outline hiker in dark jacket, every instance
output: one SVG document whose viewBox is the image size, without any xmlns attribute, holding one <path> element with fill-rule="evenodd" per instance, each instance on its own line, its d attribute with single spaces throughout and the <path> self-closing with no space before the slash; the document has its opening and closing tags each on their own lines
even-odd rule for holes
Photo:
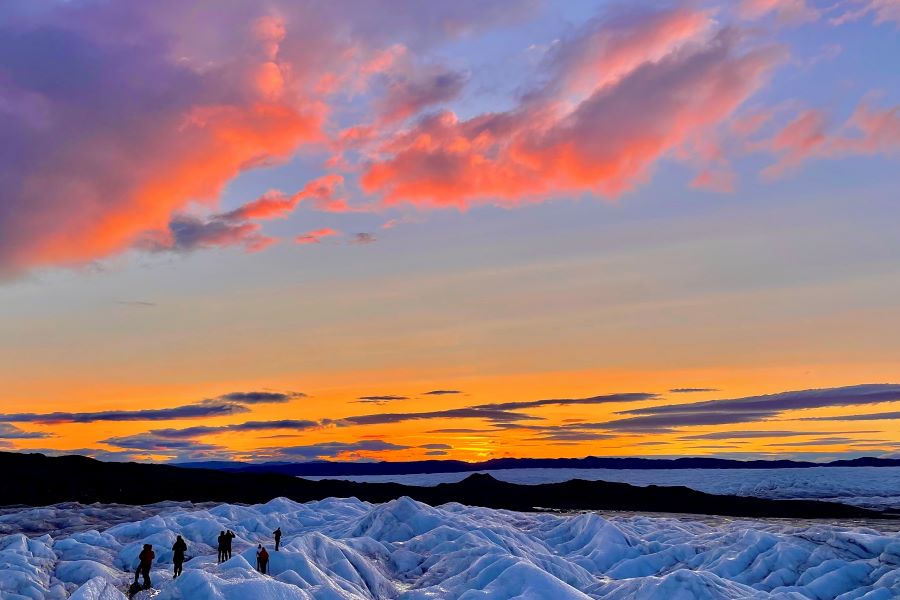
<svg viewBox="0 0 900 600">
<path fill-rule="evenodd" d="M 233 539 L 237 536 L 229 529 L 225 534 L 225 543 L 226 559 L 231 559 L 232 555 L 232 549 Z"/>
<path fill-rule="evenodd" d="M 182 572 L 182 566 L 185 558 L 185 554 L 187 550 L 187 546 L 181 535 L 178 535 L 176 541 L 172 547 L 174 568 L 174 578 L 177 578 Z"/>
<path fill-rule="evenodd" d="M 152 544 L 144 544 L 143 549 L 139 555 L 139 564 L 136 570 L 134 583 L 137 583 L 139 574 L 143 577 L 143 589 L 149 589 L 152 585 L 150 577 L 150 572 L 155 554 L 152 549 Z"/>
<path fill-rule="evenodd" d="M 282 533 L 280 527 L 273 532 L 275 544 L 275 552 L 279 551 L 280 542 L 282 535 Z"/>
<path fill-rule="evenodd" d="M 223 529 L 220 533 L 217 539 L 218 547 L 218 562 L 221 563 L 225 561 L 227 542 L 225 531 Z"/>
</svg>

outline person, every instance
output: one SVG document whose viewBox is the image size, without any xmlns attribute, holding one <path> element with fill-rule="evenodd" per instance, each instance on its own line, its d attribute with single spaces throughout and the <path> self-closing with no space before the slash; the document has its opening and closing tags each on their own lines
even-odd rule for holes
<svg viewBox="0 0 900 600">
<path fill-rule="evenodd" d="M 182 566 L 185 558 L 185 554 L 187 550 L 187 546 L 181 535 L 178 535 L 176 540 L 172 548 L 173 553 L 174 573 L 174 578 L 177 578 L 182 572 Z"/>
<path fill-rule="evenodd" d="M 275 552 L 279 551 L 281 536 L 282 538 L 282 533 L 280 527 L 273 532 L 275 544 Z"/>
<path fill-rule="evenodd" d="M 262 574 L 266 574 L 269 557 L 267 550 L 260 544 L 257 551 L 257 570 Z"/>
<path fill-rule="evenodd" d="M 220 532 L 220 533 L 217 539 L 218 545 L 218 562 L 221 563 L 225 561 L 227 538 L 224 530 Z"/>
<path fill-rule="evenodd" d="M 143 549 L 138 557 L 140 562 L 135 573 L 135 578 L 134 583 L 137 583 L 139 574 L 143 577 L 143 589 L 149 589 L 152 585 L 150 577 L 150 571 L 152 566 L 152 562 L 155 557 L 151 544 L 144 544 Z"/>
<path fill-rule="evenodd" d="M 232 545 L 233 539 L 237 536 L 229 529 L 225 534 L 225 549 L 226 559 L 231 559 L 232 555 Z"/>
</svg>

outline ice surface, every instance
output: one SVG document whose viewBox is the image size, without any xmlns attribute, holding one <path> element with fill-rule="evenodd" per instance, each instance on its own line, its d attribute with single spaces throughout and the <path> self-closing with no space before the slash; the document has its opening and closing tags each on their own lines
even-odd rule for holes
<svg viewBox="0 0 900 600">
<path fill-rule="evenodd" d="M 153 543 L 157 558 L 152 574 L 155 589 L 137 594 L 136 600 L 437 600 L 586 600 L 806 599 L 883 600 L 900 597 L 900 538 L 895 521 L 869 527 L 775 520 L 764 521 L 624 515 L 521 513 L 451 504 L 432 507 L 404 497 L 378 506 L 354 499 L 330 499 L 302 504 L 279 498 L 261 505 L 133 507 L 136 520 L 123 523 L 123 507 L 63 505 L 38 509 L 7 510 L 3 522 L 8 531 L 20 523 L 23 530 L 34 531 L 38 514 L 62 526 L 58 533 L 27 536 L 17 532 L 0 537 L 0 599 L 123 600 L 142 544 Z M 189 545 L 183 576 L 173 580 L 170 548 L 179 533 Z M 232 559 L 216 564 L 215 538 L 223 528 L 236 532 Z M 271 557 L 268 576 L 255 572 L 255 548 L 261 542 L 268 547 Z M 275 553 L 270 534 L 278 526 L 284 533 L 282 549 Z"/>
<path fill-rule="evenodd" d="M 649 469 L 645 470 L 623 469 L 516 469 L 485 471 L 498 480 L 522 484 L 554 483 L 577 479 L 622 482 L 640 486 L 653 485 L 671 486 L 680 485 L 709 493 L 748 496 L 775 499 L 812 499 L 836 501 L 859 506 L 882 509 L 900 509 L 900 467 L 814 467 L 779 469 Z M 473 473 L 466 472 L 401 475 L 306 477 L 310 479 L 343 479 L 361 482 L 395 482 L 410 485 L 433 486 L 438 484 L 461 481 Z"/>
</svg>

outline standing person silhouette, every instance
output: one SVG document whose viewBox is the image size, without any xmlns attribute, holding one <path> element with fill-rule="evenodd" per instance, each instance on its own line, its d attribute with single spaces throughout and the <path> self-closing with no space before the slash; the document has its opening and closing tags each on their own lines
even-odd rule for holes
<svg viewBox="0 0 900 600">
<path fill-rule="evenodd" d="M 217 539 L 218 545 L 218 562 L 221 563 L 225 561 L 227 538 L 224 530 L 220 532 L 220 533 Z"/>
<path fill-rule="evenodd" d="M 139 574 L 143 577 L 143 589 L 149 589 L 152 585 L 150 577 L 150 571 L 152 566 L 152 562 L 155 557 L 151 544 L 144 544 L 143 548 L 138 557 L 139 559 L 139 564 L 135 573 L 135 578 L 134 583 L 137 583 Z"/>
<path fill-rule="evenodd" d="M 275 544 L 275 551 L 278 552 L 279 550 L 282 533 L 280 527 L 273 532 Z"/>
<path fill-rule="evenodd" d="M 257 551 L 257 569 L 260 573 L 265 575 L 267 572 L 267 568 L 269 557 L 267 550 L 260 544 Z"/>
<path fill-rule="evenodd" d="M 232 547 L 233 539 L 237 536 L 229 529 L 225 534 L 225 549 L 226 559 L 231 559 L 232 555 Z"/>
<path fill-rule="evenodd" d="M 177 578 L 182 572 L 182 566 L 185 558 L 185 554 L 187 550 L 187 546 L 181 535 L 178 535 L 175 543 L 172 548 L 173 553 L 174 573 L 173 578 Z"/>
</svg>

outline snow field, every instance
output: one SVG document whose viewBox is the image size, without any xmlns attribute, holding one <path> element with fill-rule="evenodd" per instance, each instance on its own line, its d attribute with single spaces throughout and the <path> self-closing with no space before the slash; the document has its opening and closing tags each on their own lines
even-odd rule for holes
<svg viewBox="0 0 900 600">
<path fill-rule="evenodd" d="M 900 535 L 868 528 L 804 523 L 718 519 L 714 521 L 640 516 L 616 516 L 606 519 L 592 513 L 569 515 L 491 510 L 452 503 L 433 508 L 405 497 L 378 506 L 354 499 L 331 499 L 301 504 L 282 498 L 254 506 L 221 505 L 213 507 L 171 506 L 159 511 L 137 508 L 145 518 L 89 529 L 29 537 L 17 532 L 0 537 L 0 599 L 122 600 L 143 543 L 152 543 L 157 557 L 152 573 L 155 590 L 140 593 L 137 599 L 176 600 L 506 600 L 585 600 L 807 599 L 884 600 L 900 597 Z M 76 505 L 7 512 L 2 521 L 10 528 L 19 513 L 27 526 L 38 509 L 50 519 L 80 521 Z M 179 533 L 189 545 L 183 576 L 172 580 L 171 547 Z M 217 565 L 215 539 L 224 528 L 236 532 L 233 558 Z M 256 544 L 264 543 L 270 552 L 269 577 L 254 571 Z M 282 550 L 275 553 L 270 533 L 279 526 L 284 533 Z M 91 506 L 94 524 L 104 507 Z"/>
</svg>

